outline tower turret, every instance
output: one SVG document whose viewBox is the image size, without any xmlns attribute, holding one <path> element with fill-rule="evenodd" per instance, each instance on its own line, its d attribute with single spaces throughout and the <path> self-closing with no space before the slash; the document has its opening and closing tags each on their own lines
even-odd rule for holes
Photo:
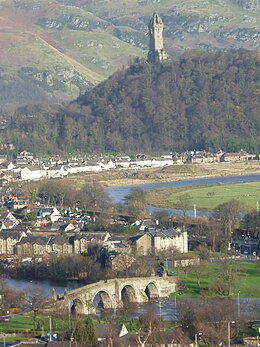
<svg viewBox="0 0 260 347">
<path fill-rule="evenodd" d="M 163 28 L 164 26 L 162 20 L 158 14 L 154 13 L 150 21 L 148 26 L 149 32 L 149 47 L 148 58 L 148 62 L 151 63 L 159 61 L 161 62 L 167 58 L 167 54 L 164 49 L 163 46 Z"/>
</svg>

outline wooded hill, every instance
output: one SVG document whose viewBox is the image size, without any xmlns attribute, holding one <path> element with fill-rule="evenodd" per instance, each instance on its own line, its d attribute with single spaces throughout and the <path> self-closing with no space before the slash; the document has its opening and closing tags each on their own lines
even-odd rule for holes
<svg viewBox="0 0 260 347">
<path fill-rule="evenodd" d="M 118 151 L 127 152 L 144 151 L 148 152 L 177 151 L 196 149 L 237 151 L 241 149 L 256 152 L 260 149 L 259 56 L 258 52 L 239 50 L 213 53 L 190 52 L 177 60 L 155 65 L 137 62 L 126 69 L 113 74 L 110 78 L 82 96 L 63 110 L 59 110 L 30 107 L 18 110 L 12 117 L 7 133 L 19 148 L 26 148 L 36 152 L 52 152 L 58 149 L 68 152 L 80 151 L 91 152 Z M 25 117 L 32 112 L 34 117 Z"/>
</svg>

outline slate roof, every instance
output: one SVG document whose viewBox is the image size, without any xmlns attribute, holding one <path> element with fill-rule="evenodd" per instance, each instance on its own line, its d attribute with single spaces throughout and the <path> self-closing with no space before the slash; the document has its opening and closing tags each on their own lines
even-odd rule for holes
<svg viewBox="0 0 260 347">
<path fill-rule="evenodd" d="M 47 171 L 45 169 L 40 166 L 36 165 L 32 165 L 34 166 L 25 166 L 31 171 Z"/>
<path fill-rule="evenodd" d="M 58 244 L 58 245 L 69 244 L 69 238 L 64 236 L 51 236 L 48 243 L 49 245 Z"/>
<path fill-rule="evenodd" d="M 36 236 L 30 235 L 28 236 L 23 238 L 18 244 L 19 245 L 25 244 L 28 243 L 35 244 L 35 243 L 43 245 L 46 245 L 48 243 L 49 237 L 40 236 Z"/>
<path fill-rule="evenodd" d="M 105 238 L 107 234 L 106 232 L 96 232 L 94 233 L 81 233 L 75 236 L 75 240 L 79 240 L 83 238 L 87 240 L 95 239 L 97 240 L 104 241 Z"/>
<path fill-rule="evenodd" d="M 178 229 L 170 228 L 172 229 L 160 230 L 149 231 L 146 233 L 152 237 L 169 238 L 173 238 L 177 237 L 181 235 L 181 231 L 177 230 Z"/>
<path fill-rule="evenodd" d="M 1 230 L 0 233 L 0 238 L 5 239 L 10 238 L 10 237 L 14 239 L 18 239 L 22 236 L 22 232 L 11 229 L 7 229 L 9 230 Z"/>
</svg>

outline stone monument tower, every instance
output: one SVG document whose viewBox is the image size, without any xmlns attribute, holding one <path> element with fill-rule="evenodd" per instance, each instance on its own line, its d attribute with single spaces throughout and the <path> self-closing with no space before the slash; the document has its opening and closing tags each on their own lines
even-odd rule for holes
<svg viewBox="0 0 260 347">
<path fill-rule="evenodd" d="M 167 53 L 165 51 L 163 47 L 163 24 L 162 20 L 157 13 L 154 13 L 150 21 L 148 26 L 149 32 L 149 46 L 148 59 L 148 63 L 160 62 L 164 61 L 167 57 Z"/>
</svg>

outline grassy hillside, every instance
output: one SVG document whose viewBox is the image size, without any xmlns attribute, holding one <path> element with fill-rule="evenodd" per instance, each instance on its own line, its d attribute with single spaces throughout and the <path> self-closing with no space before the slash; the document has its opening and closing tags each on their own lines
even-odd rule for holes
<svg viewBox="0 0 260 347">
<path fill-rule="evenodd" d="M 141 50 L 118 39 L 106 30 L 107 23 L 94 15 L 82 9 L 62 6 L 55 0 L 49 4 L 45 1 L 40 2 L 30 1 L 17 1 L 14 8 L 9 0 L 0 4 L 0 8 L 3 12 L 3 17 L 0 17 L 0 48 L 1 70 L 0 91 L 2 90 L 0 98 L 2 104 L 16 105 L 46 101 L 56 102 L 72 100 L 84 91 L 92 87 L 110 75 L 117 69 L 135 57 L 142 55 Z M 6 89 L 11 89 L 10 97 Z"/>
<path fill-rule="evenodd" d="M 260 24 L 259 6 L 255 0 L 227 0 L 217 1 L 207 0 L 202 2 L 198 0 L 177 1 L 163 0 L 156 2 L 151 0 L 137 1 L 127 0 L 120 4 L 114 0 L 107 1 L 101 0 L 18 0 L 14 2 L 10 0 L 0 1 L 0 50 L 1 70 L 4 74 L 5 78 L 1 75 L 0 90 L 5 89 L 7 84 L 15 98 L 8 97 L 8 93 L 2 93 L 1 104 L 16 103 L 32 103 L 45 100 L 56 101 L 72 100 L 85 90 L 105 79 L 121 67 L 127 65 L 136 57 L 146 57 L 148 48 L 147 25 L 152 14 L 155 10 L 162 16 L 165 26 L 164 34 L 166 51 L 173 57 L 180 54 L 187 49 L 202 49 L 210 51 L 229 48 L 241 48 L 254 49 L 259 47 L 259 36 Z M 39 83 L 38 74 L 51 75 L 56 87 L 50 89 L 49 83 Z M 23 74 L 23 68 L 31 70 L 31 79 Z M 66 71 L 57 70 L 57 65 L 65 66 Z M 24 88 L 19 87 L 24 83 Z M 31 92 L 35 88 L 37 92 Z"/>
</svg>

